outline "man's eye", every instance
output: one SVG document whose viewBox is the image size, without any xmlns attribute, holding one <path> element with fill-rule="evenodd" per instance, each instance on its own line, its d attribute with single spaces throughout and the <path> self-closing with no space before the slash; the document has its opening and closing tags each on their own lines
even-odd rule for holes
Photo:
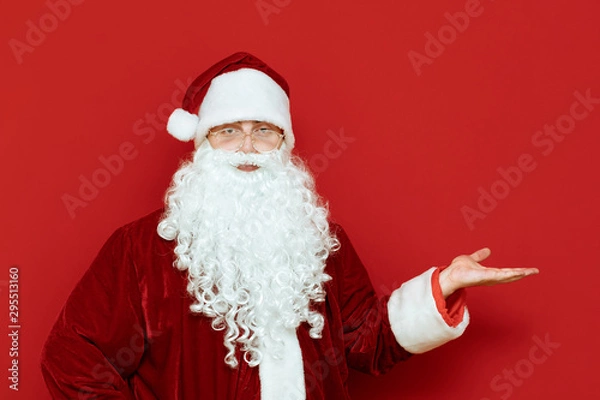
<svg viewBox="0 0 600 400">
<path fill-rule="evenodd" d="M 231 128 L 226 128 L 220 131 L 220 133 L 221 135 L 226 136 L 234 136 L 239 132 L 237 129 Z"/>
<path fill-rule="evenodd" d="M 274 131 L 271 129 L 267 127 L 261 127 L 259 128 L 254 130 L 254 133 L 261 136 L 264 136 L 272 134 Z"/>
</svg>

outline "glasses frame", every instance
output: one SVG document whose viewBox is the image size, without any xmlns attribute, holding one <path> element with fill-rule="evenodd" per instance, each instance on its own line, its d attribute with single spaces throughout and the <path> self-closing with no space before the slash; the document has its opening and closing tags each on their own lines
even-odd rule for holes
<svg viewBox="0 0 600 400">
<path fill-rule="evenodd" d="M 250 136 L 252 148 L 259 153 L 264 154 L 272 152 L 276 150 L 282 141 L 285 137 L 285 132 L 279 133 L 271 130 L 278 135 L 278 139 L 273 149 L 265 151 L 258 150 L 255 146 L 254 130 L 249 133 L 245 132 L 240 129 L 240 130 L 244 135 L 241 141 L 239 146 L 234 150 L 228 150 L 221 148 L 220 149 L 229 152 L 236 152 L 240 150 L 244 145 L 247 136 Z M 229 128 L 223 128 L 217 131 L 208 130 L 208 134 L 216 138 L 218 133 L 219 132 Z"/>
</svg>

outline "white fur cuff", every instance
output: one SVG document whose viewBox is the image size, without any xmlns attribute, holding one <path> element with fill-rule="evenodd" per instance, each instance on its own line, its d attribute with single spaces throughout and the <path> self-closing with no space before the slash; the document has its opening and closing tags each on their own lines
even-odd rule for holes
<svg viewBox="0 0 600 400">
<path fill-rule="evenodd" d="M 388 303 L 388 312 L 391 327 L 398 343 L 406 350 L 415 354 L 423 353 L 437 347 L 462 335 L 469 322 L 469 313 L 465 306 L 463 320 L 455 327 L 449 326 L 444 320 L 437 308 L 432 289 L 432 275 L 436 268 L 433 267 L 422 274 L 406 282 L 392 293 Z"/>
</svg>

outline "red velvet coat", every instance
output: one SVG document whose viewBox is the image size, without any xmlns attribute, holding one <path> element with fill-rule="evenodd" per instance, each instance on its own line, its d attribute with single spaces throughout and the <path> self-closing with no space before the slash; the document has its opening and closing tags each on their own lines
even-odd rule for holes
<svg viewBox="0 0 600 400">
<path fill-rule="evenodd" d="M 243 360 L 235 370 L 224 364 L 225 350 L 222 333 L 212 329 L 208 318 L 190 312 L 191 297 L 186 293 L 187 275 L 173 267 L 173 241 L 165 241 L 157 235 L 156 229 L 162 210 L 158 210 L 115 231 L 102 248 L 91 266 L 71 294 L 48 338 L 42 356 L 42 371 L 51 396 L 56 399 L 85 399 L 97 397 L 103 399 L 228 399 L 260 400 L 260 386 L 258 368 L 250 368 Z M 326 316 L 322 339 L 310 339 L 306 322 L 297 329 L 303 359 L 307 399 L 348 399 L 347 382 L 349 366 L 374 375 L 385 372 L 396 363 L 412 355 L 398 344 L 390 327 L 387 312 L 387 298 L 377 299 L 366 271 L 343 230 L 338 225 L 332 225 L 341 243 L 341 249 L 329 258 L 325 271 L 334 278 L 326 284 L 326 301 L 320 305 L 320 311 Z M 440 308 L 445 321 L 451 321 L 454 314 L 461 314 L 461 300 L 453 304 L 450 314 Z M 439 308 L 441 292 L 435 282 L 433 288 Z"/>
</svg>

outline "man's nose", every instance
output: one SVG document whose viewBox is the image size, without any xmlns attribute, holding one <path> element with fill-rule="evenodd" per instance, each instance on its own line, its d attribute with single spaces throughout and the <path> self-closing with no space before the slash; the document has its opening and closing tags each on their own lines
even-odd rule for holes
<svg viewBox="0 0 600 400">
<path fill-rule="evenodd" d="M 252 138 L 251 134 L 246 134 L 244 137 L 243 141 L 242 146 L 239 151 L 241 151 L 245 153 L 254 153 L 258 152 L 254 149 L 252 142 Z"/>
</svg>

